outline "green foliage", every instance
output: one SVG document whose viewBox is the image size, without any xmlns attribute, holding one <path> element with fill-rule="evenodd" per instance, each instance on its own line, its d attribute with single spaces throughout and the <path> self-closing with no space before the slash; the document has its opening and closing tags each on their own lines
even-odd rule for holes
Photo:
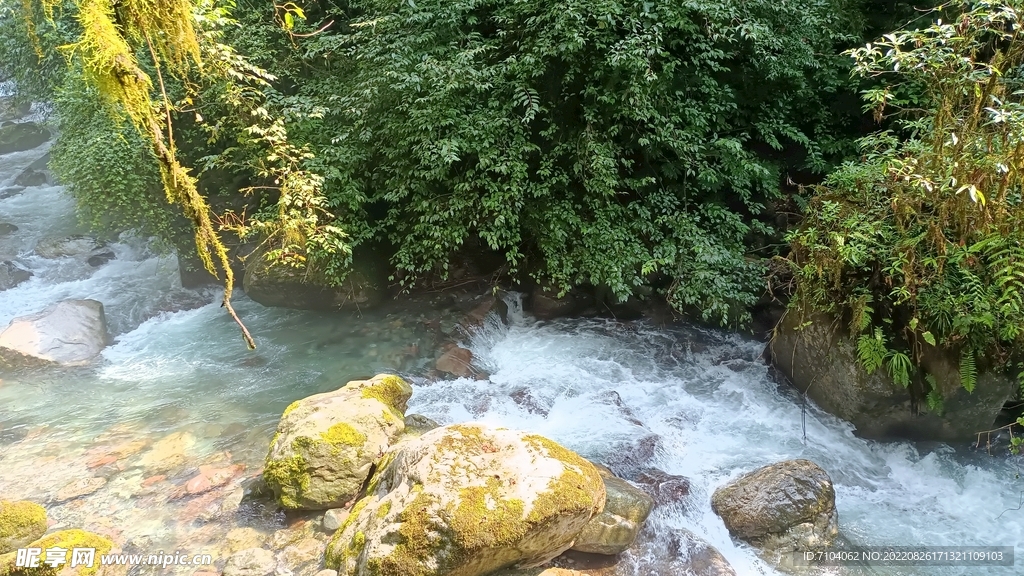
<svg viewBox="0 0 1024 576">
<path fill-rule="evenodd" d="M 875 78 L 880 84 L 865 93 L 866 109 L 891 122 L 889 128 L 861 139 L 862 158 L 842 166 L 815 190 L 802 227 L 789 236 L 798 283 L 798 302 L 838 314 L 853 313 L 861 361 L 867 370 L 877 369 L 880 357 L 888 357 L 892 378 L 905 386 L 925 347 L 936 346 L 960 358 L 961 385 L 970 392 L 976 387 L 979 366 L 1007 367 L 1011 349 L 1022 344 L 1024 287 L 1024 93 L 1021 89 L 1024 51 L 1018 0 L 967 2 L 955 0 L 933 14 L 933 24 L 924 28 L 895 32 L 851 52 L 858 75 Z M 929 395 L 929 405 L 939 406 L 939 398 Z"/>
<path fill-rule="evenodd" d="M 181 213 L 166 201 L 156 161 L 134 127 L 109 114 L 95 89 L 90 88 L 81 78 L 68 73 L 65 84 L 57 91 L 54 101 L 56 123 L 59 136 L 52 150 L 51 167 L 75 198 L 80 218 L 95 231 L 109 235 L 131 231 L 143 236 L 155 236 L 169 242 L 188 237 L 189 228 Z"/>
<path fill-rule="evenodd" d="M 303 6 L 309 22 L 342 21 L 292 47 L 271 41 L 264 26 L 248 21 L 237 41 L 249 53 L 267 54 L 263 63 L 281 77 L 275 102 L 286 111 L 291 138 L 310 143 L 314 156 L 303 165 L 324 178 L 323 189 L 331 210 L 354 244 L 377 241 L 390 245 L 399 280 L 406 285 L 427 274 L 446 275 L 450 256 L 474 240 L 503 256 L 513 272 L 527 273 L 562 290 L 581 284 L 604 286 L 625 298 L 654 271 L 675 279 L 668 295 L 674 304 L 718 322 L 742 317 L 763 285 L 761 265 L 747 257 L 752 238 L 770 231 L 756 219 L 777 196 L 786 170 L 822 170 L 851 141 L 841 135 L 841 122 L 850 116 L 835 112 L 828 102 L 851 85 L 837 47 L 856 42 L 860 16 L 844 2 L 779 3 L 767 0 L 685 3 L 475 0 L 402 2 L 361 0 L 338 5 Z"/>
</svg>

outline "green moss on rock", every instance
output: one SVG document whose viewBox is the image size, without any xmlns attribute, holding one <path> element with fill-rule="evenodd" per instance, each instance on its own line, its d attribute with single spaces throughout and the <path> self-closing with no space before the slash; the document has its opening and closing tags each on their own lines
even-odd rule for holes
<svg viewBox="0 0 1024 576">
<path fill-rule="evenodd" d="M 289 458 L 276 460 L 268 460 L 265 466 L 263 474 L 265 480 L 278 494 L 278 498 L 283 507 L 296 509 L 302 507 L 301 494 L 309 490 L 310 480 L 305 461 L 301 456 L 296 455 Z"/>
<path fill-rule="evenodd" d="M 333 425 L 325 432 L 321 433 L 321 437 L 324 442 L 333 445 L 339 445 L 339 444 L 351 446 L 360 447 L 366 442 L 367 436 L 357 430 L 352 426 L 346 423 L 338 423 Z"/>
<path fill-rule="evenodd" d="M 47 517 L 46 510 L 40 505 L 27 501 L 0 501 L 0 554 L 8 553 L 42 536 L 47 531 Z"/>
<path fill-rule="evenodd" d="M 56 576 L 69 566 L 69 564 L 53 567 L 44 563 L 46 549 L 56 547 L 68 550 L 67 560 L 69 561 L 71 552 L 74 548 L 94 548 L 96 552 L 93 567 L 81 566 L 76 566 L 73 573 L 79 576 L 90 576 L 94 574 L 101 568 L 100 557 L 109 553 L 113 547 L 113 543 L 108 539 L 93 533 L 78 529 L 71 529 L 51 533 L 31 543 L 27 546 L 44 550 L 38 568 L 21 569 L 25 576 Z M 14 574 L 22 576 L 16 568 Z"/>
<path fill-rule="evenodd" d="M 367 382 L 371 383 L 362 387 L 361 392 L 362 398 L 373 398 L 403 414 L 407 406 L 408 399 L 412 396 L 412 387 L 403 379 L 394 375 L 380 375 Z"/>
<path fill-rule="evenodd" d="M 604 483 L 597 468 L 591 463 L 574 452 L 548 439 L 538 435 L 529 435 L 524 438 L 531 446 L 553 458 L 560 460 L 565 466 L 565 471 L 558 479 L 553 481 L 546 491 L 540 494 L 534 503 L 527 520 L 533 522 L 549 517 L 553 514 L 568 511 L 600 513 L 605 503 L 605 494 Z"/>
</svg>

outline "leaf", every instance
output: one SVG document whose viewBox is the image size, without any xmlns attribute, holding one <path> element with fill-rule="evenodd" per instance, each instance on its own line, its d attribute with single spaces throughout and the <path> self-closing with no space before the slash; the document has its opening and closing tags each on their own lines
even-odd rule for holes
<svg viewBox="0 0 1024 576">
<path fill-rule="evenodd" d="M 970 393 L 974 391 L 977 380 L 977 372 L 974 354 L 969 350 L 965 349 L 961 355 L 960 368 L 961 385 Z"/>
<path fill-rule="evenodd" d="M 936 342 L 935 338 L 930 331 L 924 331 L 921 335 L 924 340 L 930 345 L 935 346 Z"/>
</svg>

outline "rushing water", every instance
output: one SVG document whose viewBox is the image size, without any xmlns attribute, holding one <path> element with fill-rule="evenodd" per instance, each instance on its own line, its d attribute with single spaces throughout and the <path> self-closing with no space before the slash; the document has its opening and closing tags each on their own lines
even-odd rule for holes
<svg viewBox="0 0 1024 576">
<path fill-rule="evenodd" d="M 246 350 L 233 323 L 216 304 L 216 293 L 181 289 L 173 255 L 154 253 L 145 242 L 129 239 L 111 245 L 117 258 L 96 268 L 75 257 L 47 260 L 32 253 L 39 238 L 77 233 L 72 203 L 61 187 L 43 185 L 0 200 L 0 221 L 16 224 L 20 230 L 0 239 L 0 260 L 14 260 L 35 274 L 29 281 L 0 294 L 0 325 L 65 298 L 95 298 L 105 305 L 114 340 L 94 366 L 83 369 L 7 375 L 0 383 L 0 496 L 45 502 L 54 528 L 82 527 L 110 535 L 129 550 L 210 552 L 218 559 L 245 545 L 223 535 L 240 526 L 249 527 L 248 542 L 282 546 L 289 539 L 283 528 L 297 520 L 268 508 L 241 503 L 240 478 L 257 473 L 281 410 L 294 399 L 335 388 L 349 379 L 397 369 L 416 383 L 410 410 L 446 423 L 474 420 L 534 431 L 552 438 L 597 461 L 625 467 L 631 460 L 691 479 L 691 493 L 683 504 L 658 508 L 649 521 L 657 539 L 684 527 L 716 546 L 740 574 L 775 574 L 747 546 L 735 544 L 708 505 L 713 489 L 751 469 L 786 458 L 809 458 L 825 468 L 835 481 L 841 533 L 856 545 L 1010 545 L 1024 563 L 1024 511 L 1016 509 L 1023 489 L 1015 462 L 945 445 L 884 444 L 857 439 L 849 425 L 800 402 L 798 397 L 773 382 L 760 356 L 764 344 L 734 335 L 686 327 L 664 328 L 600 320 L 534 321 L 511 300 L 508 326 L 493 317 L 463 340 L 489 379 L 428 379 L 440 324 L 452 322 L 443 310 L 420 308 L 390 309 L 359 317 L 263 308 L 239 295 L 236 305 L 260 344 L 255 353 Z M 200 465 L 246 467 L 240 476 L 222 488 L 194 497 L 182 496 L 182 486 Z M 844 574 L 1019 574 L 1019 568 L 927 568 L 832 570 Z M 0 191 L 47 149 L 0 156 Z M 622 574 L 669 576 L 648 553 L 627 553 L 620 563 Z M 95 477 L 87 495 L 62 501 L 70 486 Z"/>
</svg>

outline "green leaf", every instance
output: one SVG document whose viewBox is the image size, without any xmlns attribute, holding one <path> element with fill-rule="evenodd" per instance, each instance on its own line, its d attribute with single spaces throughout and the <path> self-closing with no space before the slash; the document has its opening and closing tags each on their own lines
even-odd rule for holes
<svg viewBox="0 0 1024 576">
<path fill-rule="evenodd" d="M 924 340 L 930 345 L 935 346 L 936 342 L 935 338 L 930 331 L 924 331 L 921 335 Z"/>
</svg>

